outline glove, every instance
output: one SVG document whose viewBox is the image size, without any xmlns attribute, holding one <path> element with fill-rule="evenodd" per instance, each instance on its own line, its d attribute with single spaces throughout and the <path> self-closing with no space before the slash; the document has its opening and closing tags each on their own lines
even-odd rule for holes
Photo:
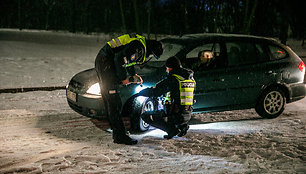
<svg viewBox="0 0 306 174">
<path fill-rule="evenodd" d="M 133 82 L 135 82 L 141 85 L 142 85 L 143 81 L 143 79 L 141 78 L 142 77 L 136 74 L 133 76 Z"/>
<path fill-rule="evenodd" d="M 143 80 L 140 75 L 135 74 L 134 76 L 129 76 L 125 79 L 122 81 L 121 80 L 121 84 L 126 85 L 133 84 L 131 83 L 136 83 L 142 85 L 143 81 Z"/>
</svg>

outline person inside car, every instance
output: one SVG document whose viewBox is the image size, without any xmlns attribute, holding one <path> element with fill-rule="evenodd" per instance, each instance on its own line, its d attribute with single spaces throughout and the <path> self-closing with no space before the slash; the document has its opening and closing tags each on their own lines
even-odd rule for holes
<svg viewBox="0 0 306 174">
<path fill-rule="evenodd" d="M 197 71 L 201 71 L 209 69 L 213 67 L 214 65 L 214 58 L 215 60 L 214 54 L 213 52 L 208 50 L 203 50 L 205 51 L 200 51 L 198 54 L 198 58 L 196 62 L 191 65 L 191 69 L 195 70 L 197 73 Z"/>
<path fill-rule="evenodd" d="M 141 91 L 137 94 L 138 96 L 157 97 L 163 95 L 167 93 L 166 98 L 166 111 L 160 111 L 146 112 L 140 116 L 145 122 L 168 133 L 163 138 L 170 139 L 176 135 L 180 136 L 184 136 L 189 128 L 188 122 L 190 120 L 193 108 L 193 99 L 195 87 L 196 83 L 193 77 L 193 71 L 189 69 L 183 68 L 179 59 L 175 57 L 170 57 L 166 62 L 166 71 L 168 74 L 166 78 L 157 83 L 155 87 L 145 89 Z"/>
<path fill-rule="evenodd" d="M 158 41 L 154 40 L 149 40 L 142 36 L 137 34 L 126 34 L 113 39 L 105 44 L 105 46 L 101 49 L 96 57 L 95 64 L 95 69 L 98 75 L 102 98 L 107 112 L 109 122 L 111 126 L 113 133 L 113 137 L 114 143 L 132 145 L 137 144 L 137 140 L 132 139 L 126 134 L 126 130 L 123 123 L 121 113 L 122 106 L 121 99 L 118 93 L 118 88 L 120 84 L 126 85 L 137 82 L 141 84 L 143 81 L 141 77 L 136 74 L 133 66 L 137 64 L 141 64 L 145 63 L 146 59 L 154 57 L 157 58 L 163 53 L 162 43 Z"/>
</svg>

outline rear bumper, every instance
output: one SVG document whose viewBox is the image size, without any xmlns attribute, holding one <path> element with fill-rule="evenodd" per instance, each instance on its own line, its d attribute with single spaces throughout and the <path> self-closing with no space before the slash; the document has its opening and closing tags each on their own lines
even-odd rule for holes
<svg viewBox="0 0 306 174">
<path fill-rule="evenodd" d="M 294 84 L 290 85 L 291 93 L 290 98 L 288 102 L 289 103 L 299 100 L 304 98 L 306 94 L 306 82 L 302 83 Z"/>
</svg>

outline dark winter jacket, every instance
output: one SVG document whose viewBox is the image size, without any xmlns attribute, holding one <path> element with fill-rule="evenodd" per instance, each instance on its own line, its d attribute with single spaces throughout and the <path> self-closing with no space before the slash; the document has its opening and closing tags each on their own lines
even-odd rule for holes
<svg viewBox="0 0 306 174">
<path fill-rule="evenodd" d="M 136 59 L 141 56 L 144 56 L 145 51 L 143 46 L 140 41 L 134 40 L 136 41 L 129 42 L 131 43 L 119 47 L 113 48 L 111 48 L 107 43 L 100 51 L 97 57 L 102 57 L 103 61 L 104 61 L 106 66 L 111 66 L 110 69 L 112 70 L 114 69 L 119 82 L 120 82 L 125 79 L 129 76 L 134 76 L 135 74 L 134 66 L 126 67 L 125 66 L 126 63 L 134 61 L 130 59 Z M 139 57 L 134 58 L 135 55 Z"/>
<path fill-rule="evenodd" d="M 192 107 L 190 107 L 186 108 L 185 106 L 181 106 L 180 103 L 180 95 L 179 84 L 178 80 L 171 74 L 176 74 L 186 79 L 192 79 L 193 77 L 193 71 L 189 69 L 181 68 L 177 69 L 173 69 L 166 78 L 157 83 L 155 87 L 145 89 L 141 91 L 138 95 L 142 96 L 153 97 L 157 97 L 167 93 L 168 92 L 170 92 L 171 96 L 171 102 L 173 106 L 172 109 L 171 113 L 177 113 L 187 109 L 187 111 L 192 111 Z"/>
</svg>

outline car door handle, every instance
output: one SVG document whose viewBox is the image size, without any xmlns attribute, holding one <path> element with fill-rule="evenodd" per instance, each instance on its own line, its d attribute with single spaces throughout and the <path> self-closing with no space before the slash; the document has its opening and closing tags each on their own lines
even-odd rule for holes
<svg viewBox="0 0 306 174">
<path fill-rule="evenodd" d="M 270 71 L 265 72 L 265 74 L 270 75 L 276 75 L 276 73 L 270 70 Z"/>
<path fill-rule="evenodd" d="M 224 82 L 224 78 L 219 78 L 221 79 L 213 79 L 214 82 Z"/>
</svg>

